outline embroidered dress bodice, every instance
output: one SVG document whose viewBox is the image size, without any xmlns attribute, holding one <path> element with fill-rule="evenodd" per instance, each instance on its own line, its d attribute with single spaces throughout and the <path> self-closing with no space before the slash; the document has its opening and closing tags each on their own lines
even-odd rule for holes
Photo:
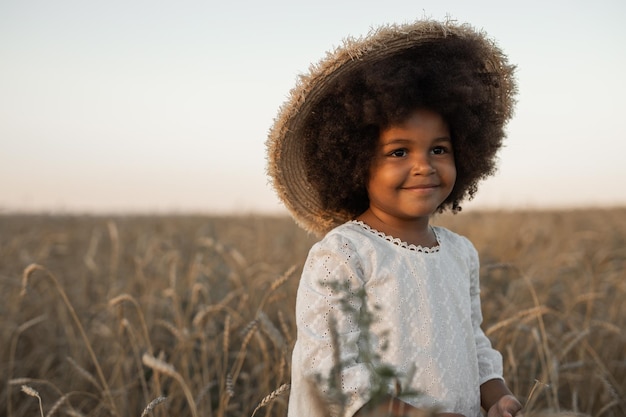
<svg viewBox="0 0 626 417">
<path fill-rule="evenodd" d="M 329 389 L 323 380 L 328 377 L 335 362 L 330 324 L 332 315 L 339 338 L 342 388 L 348 399 L 342 416 L 351 416 L 369 401 L 369 365 L 362 360 L 358 318 L 342 310 L 340 300 L 348 296 L 351 307 L 359 311 L 364 301 L 375 318 L 370 330 L 375 336 L 373 349 L 378 353 L 381 363 L 392 366 L 404 379 L 402 389 L 420 394 L 402 399 L 417 407 L 438 407 L 440 411 L 461 413 L 467 417 L 480 417 L 480 385 L 488 380 L 502 377 L 502 359 L 481 329 L 482 317 L 480 304 L 479 267 L 477 251 L 467 239 L 441 227 L 433 227 L 439 245 L 430 249 L 407 244 L 377 231 L 361 222 L 351 221 L 332 230 L 310 250 L 299 285 L 296 304 L 297 339 L 292 357 L 292 384 L 289 403 L 289 417 L 321 417 L 330 414 L 327 404 Z M 364 298 L 354 297 L 362 289 L 366 290 Z M 347 293 L 338 290 L 338 285 L 349 289 Z"/>
</svg>

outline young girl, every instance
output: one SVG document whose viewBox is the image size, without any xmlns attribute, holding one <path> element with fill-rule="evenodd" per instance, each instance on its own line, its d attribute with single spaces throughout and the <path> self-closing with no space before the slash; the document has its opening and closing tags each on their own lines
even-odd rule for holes
<svg viewBox="0 0 626 417">
<path fill-rule="evenodd" d="M 494 172 L 496 151 L 501 147 L 505 125 L 512 115 L 514 89 L 513 68 L 493 42 L 467 25 L 422 21 L 411 24 L 382 27 L 365 38 L 348 40 L 302 77 L 276 120 L 268 139 L 269 171 L 278 194 L 301 227 L 325 237 L 311 249 L 302 274 L 296 301 L 297 339 L 293 354 L 289 417 L 324 416 L 335 413 L 350 416 L 417 415 L 419 409 L 436 409 L 444 416 L 478 417 L 483 407 L 490 417 L 520 416 L 521 405 L 502 380 L 502 359 L 480 328 L 482 320 L 479 296 L 479 265 L 476 251 L 468 240 L 448 230 L 430 225 L 431 216 L 444 210 L 459 211 L 461 201 L 474 196 L 479 181 Z M 383 364 L 393 369 L 386 396 L 373 398 L 372 373 Z"/>
</svg>

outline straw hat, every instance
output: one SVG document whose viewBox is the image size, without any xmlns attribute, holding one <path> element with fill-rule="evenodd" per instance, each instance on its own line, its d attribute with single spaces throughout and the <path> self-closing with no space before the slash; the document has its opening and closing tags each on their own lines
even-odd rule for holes
<svg viewBox="0 0 626 417">
<path fill-rule="evenodd" d="M 330 52 L 318 63 L 310 67 L 308 74 L 300 75 L 286 102 L 282 106 L 270 130 L 267 142 L 268 160 L 268 173 L 278 196 L 284 203 L 297 223 L 306 230 L 320 236 L 337 226 L 351 219 L 346 213 L 328 210 L 324 206 L 317 190 L 307 179 L 305 164 L 303 130 L 309 115 L 316 112 L 324 96 L 329 93 L 336 81 L 354 69 L 397 56 L 410 50 L 418 49 L 426 45 L 443 48 L 449 39 L 462 39 L 468 43 L 480 45 L 480 55 L 476 58 L 483 64 L 475 72 L 488 73 L 498 81 L 485 86 L 491 97 L 492 115 L 486 123 L 495 123 L 502 126 L 511 118 L 514 102 L 515 85 L 512 75 L 513 69 L 500 49 L 483 33 L 466 24 L 459 24 L 453 21 L 440 22 L 425 20 L 408 24 L 383 26 L 372 30 L 366 37 L 345 39 L 342 45 Z"/>
</svg>

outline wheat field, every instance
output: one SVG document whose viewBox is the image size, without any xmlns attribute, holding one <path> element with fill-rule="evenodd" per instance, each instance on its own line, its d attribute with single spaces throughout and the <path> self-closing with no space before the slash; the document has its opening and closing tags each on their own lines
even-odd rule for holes
<svg viewBox="0 0 626 417">
<path fill-rule="evenodd" d="M 252 216 L 232 217 L 181 216 L 64 216 L 0 215 L 0 333 L 0 414 L 10 417 L 35 416 L 234 416 L 285 416 L 289 390 L 290 354 L 295 335 L 294 298 L 301 266 L 314 239 L 298 229 L 289 218 Z M 441 216 L 434 221 L 470 238 L 481 255 L 481 278 L 485 331 L 504 356 L 506 382 L 525 404 L 525 416 L 578 416 L 613 417 L 626 415 L 626 208 L 566 211 L 471 212 Z"/>
</svg>

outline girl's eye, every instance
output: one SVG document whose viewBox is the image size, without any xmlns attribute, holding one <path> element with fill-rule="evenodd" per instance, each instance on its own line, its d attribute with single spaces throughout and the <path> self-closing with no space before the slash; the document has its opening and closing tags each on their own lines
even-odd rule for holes
<svg viewBox="0 0 626 417">
<path fill-rule="evenodd" d="M 403 157 L 407 155 L 407 150 L 405 149 L 398 149 L 393 151 L 388 155 L 395 157 Z"/>
<path fill-rule="evenodd" d="M 436 155 L 440 155 L 444 154 L 449 153 L 449 149 L 447 147 L 443 146 L 437 146 L 432 149 L 432 153 Z"/>
</svg>

